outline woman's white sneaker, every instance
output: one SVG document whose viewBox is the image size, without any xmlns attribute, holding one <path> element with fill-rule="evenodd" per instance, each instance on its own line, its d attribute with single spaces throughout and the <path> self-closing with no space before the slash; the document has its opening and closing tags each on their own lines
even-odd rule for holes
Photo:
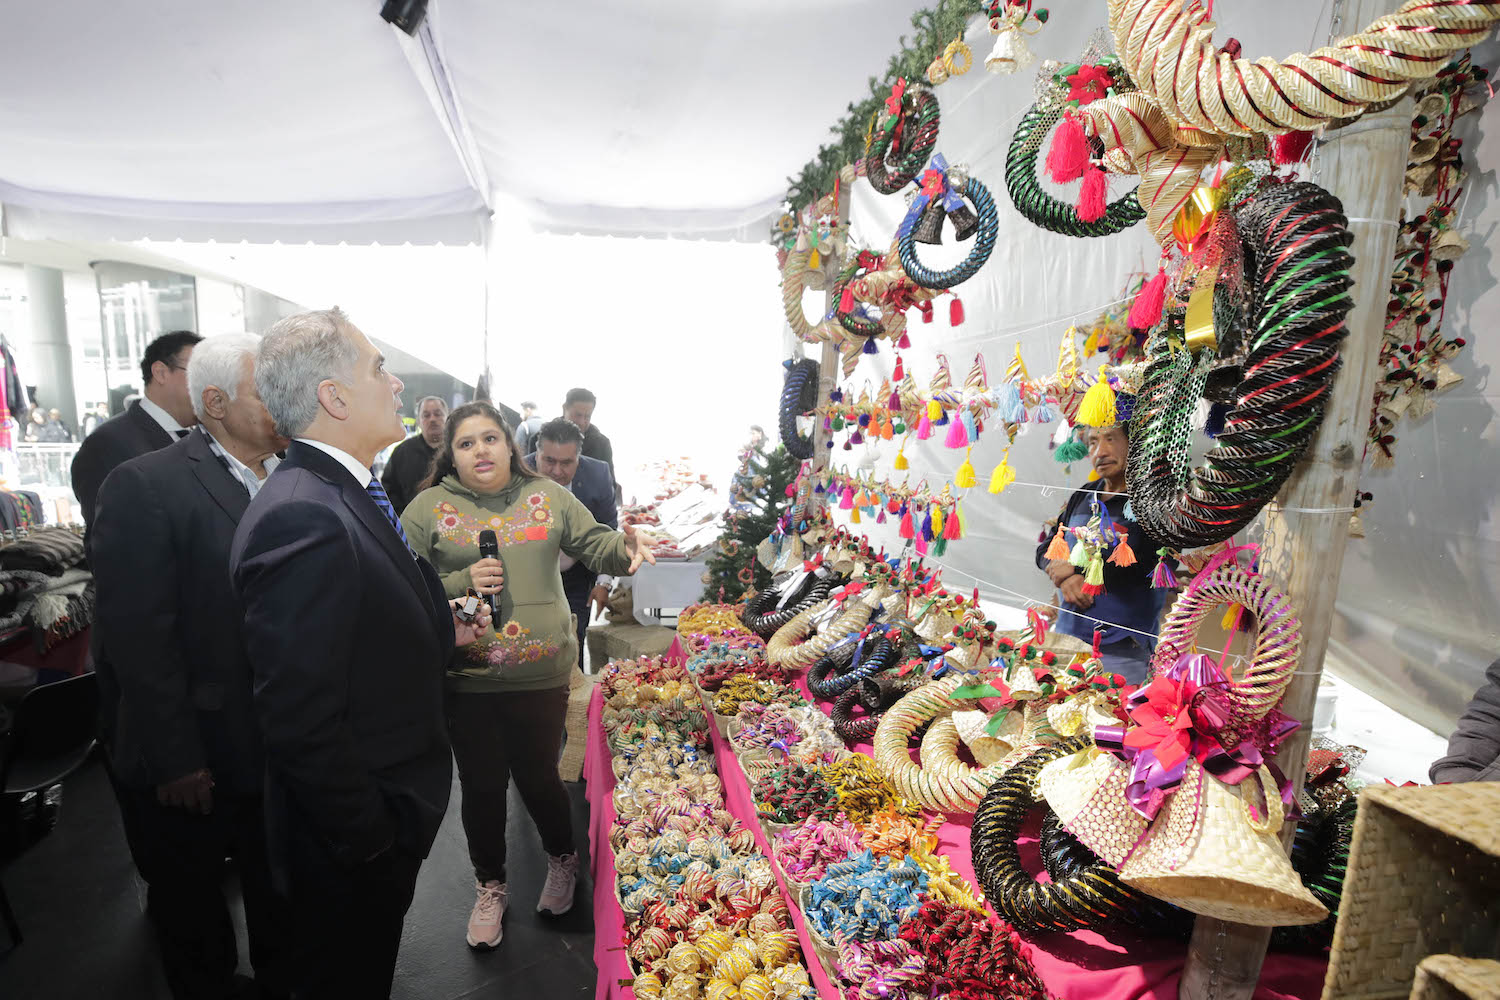
<svg viewBox="0 0 1500 1000">
<path fill-rule="evenodd" d="M 471 948 L 486 949 L 496 947 L 501 940 L 503 932 L 502 923 L 508 900 L 506 884 L 494 880 L 476 884 L 476 899 L 468 922 L 466 941 Z"/>
<path fill-rule="evenodd" d="M 579 860 L 576 852 L 562 857 L 549 857 L 547 874 L 545 884 L 537 906 L 537 912 L 556 917 L 567 913 L 573 906 Z"/>
</svg>

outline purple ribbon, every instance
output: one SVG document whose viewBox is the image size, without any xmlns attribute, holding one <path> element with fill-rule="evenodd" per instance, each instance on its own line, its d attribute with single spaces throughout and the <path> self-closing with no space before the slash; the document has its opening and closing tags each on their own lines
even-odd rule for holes
<svg viewBox="0 0 1500 1000">
<path fill-rule="evenodd" d="M 942 188 L 940 196 L 945 212 L 951 212 L 964 207 L 964 199 L 953 190 L 948 180 L 949 163 L 942 153 L 936 153 L 929 164 L 929 170 L 937 170 L 942 176 Z M 917 223 L 922 213 L 931 201 L 932 196 L 923 191 L 920 185 L 920 175 L 918 192 L 899 228 L 899 235 L 904 238 Z"/>
<path fill-rule="evenodd" d="M 1169 768 L 1160 761 L 1153 749 L 1126 746 L 1127 726 L 1095 726 L 1096 745 L 1130 765 L 1131 771 L 1125 794 L 1131 806 L 1148 820 L 1153 820 L 1167 798 L 1182 782 L 1189 758 L 1196 758 L 1205 771 L 1227 784 L 1236 785 L 1255 774 L 1261 765 L 1269 766 L 1280 787 L 1283 802 L 1293 816 L 1297 807 L 1291 783 L 1268 760 L 1284 738 L 1299 726 L 1297 722 L 1274 708 L 1255 728 L 1255 732 L 1232 749 L 1226 749 L 1217 738 L 1231 718 L 1227 689 L 1229 681 L 1214 661 L 1204 654 L 1182 654 L 1162 675 L 1183 685 L 1188 697 L 1187 709 L 1192 720 L 1190 754 Z M 1145 686 L 1132 693 L 1126 702 L 1127 714 L 1148 703 Z"/>
</svg>

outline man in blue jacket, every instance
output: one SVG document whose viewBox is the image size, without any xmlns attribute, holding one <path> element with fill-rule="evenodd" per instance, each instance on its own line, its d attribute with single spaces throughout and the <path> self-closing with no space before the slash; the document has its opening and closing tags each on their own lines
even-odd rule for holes
<svg viewBox="0 0 1500 1000">
<path fill-rule="evenodd" d="M 618 529 L 618 517 L 612 476 L 607 463 L 581 455 L 584 436 L 575 424 L 564 418 L 558 418 L 542 425 L 536 434 L 537 449 L 526 459 L 539 473 L 566 487 L 584 504 L 599 523 Z M 592 610 L 605 608 L 613 579 L 562 555 L 562 578 L 569 605 L 575 616 L 579 651 L 579 668 L 583 668 L 586 634 Z"/>
</svg>

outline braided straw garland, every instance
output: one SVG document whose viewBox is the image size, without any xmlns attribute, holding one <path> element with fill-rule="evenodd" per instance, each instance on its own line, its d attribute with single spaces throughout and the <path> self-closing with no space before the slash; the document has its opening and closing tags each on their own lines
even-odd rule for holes
<svg viewBox="0 0 1500 1000">
<path fill-rule="evenodd" d="M 967 704 L 952 700 L 951 693 L 967 682 L 963 677 L 949 677 L 929 684 L 903 697 L 881 719 L 873 740 L 874 758 L 879 769 L 901 796 L 926 808 L 948 813 L 971 813 L 988 788 L 1002 773 L 998 766 L 975 768 L 955 760 L 957 767 L 929 770 L 912 761 L 908 749 L 911 738 L 920 726 Z"/>
<path fill-rule="evenodd" d="M 1362 114 L 1368 105 L 1388 102 L 1404 94 L 1412 81 L 1434 77 L 1450 56 L 1483 40 L 1500 16 L 1500 3 L 1468 0 L 1409 0 L 1395 13 L 1379 18 L 1361 31 L 1308 54 L 1295 54 L 1282 61 L 1236 59 L 1212 45 L 1213 23 L 1199 0 L 1109 0 L 1110 22 L 1118 54 L 1137 87 L 1154 97 L 1173 124 L 1223 136 L 1243 136 L 1308 130 Z"/>
</svg>

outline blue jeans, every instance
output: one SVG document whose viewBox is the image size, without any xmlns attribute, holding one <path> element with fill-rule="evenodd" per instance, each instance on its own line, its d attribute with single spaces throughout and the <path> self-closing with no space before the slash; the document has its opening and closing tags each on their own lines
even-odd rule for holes
<svg viewBox="0 0 1500 1000">
<path fill-rule="evenodd" d="M 1143 684 L 1149 671 L 1152 652 L 1135 638 L 1125 638 L 1112 643 L 1104 644 L 1100 646 L 1101 660 L 1106 671 L 1121 674 L 1129 684 L 1138 685 Z"/>
</svg>

